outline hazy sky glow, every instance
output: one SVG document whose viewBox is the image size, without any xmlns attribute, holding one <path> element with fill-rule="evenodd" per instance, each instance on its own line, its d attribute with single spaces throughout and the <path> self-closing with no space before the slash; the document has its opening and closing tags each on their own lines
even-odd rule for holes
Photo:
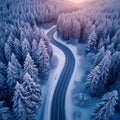
<svg viewBox="0 0 120 120">
<path fill-rule="evenodd" d="M 77 3 L 84 2 L 88 0 L 68 0 L 75 3 Z"/>
</svg>

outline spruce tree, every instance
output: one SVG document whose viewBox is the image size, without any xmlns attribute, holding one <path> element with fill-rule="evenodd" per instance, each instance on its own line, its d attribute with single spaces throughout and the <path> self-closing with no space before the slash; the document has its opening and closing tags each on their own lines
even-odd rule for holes
<svg viewBox="0 0 120 120">
<path fill-rule="evenodd" d="M 28 53 L 24 63 L 24 74 L 27 73 L 29 73 L 34 80 L 38 82 L 38 70 L 36 66 L 29 53 Z"/>
<path fill-rule="evenodd" d="M 34 82 L 33 78 L 31 78 L 31 77 L 27 72 L 24 76 L 24 80 L 23 84 L 20 84 L 17 82 L 15 89 L 13 100 L 14 104 L 13 105 L 13 110 L 15 114 L 17 120 L 32 120 L 34 119 L 38 109 L 40 107 L 41 97 L 41 92 L 40 85 Z"/>
<path fill-rule="evenodd" d="M 42 39 L 41 39 L 44 43 L 47 50 L 47 52 L 49 56 L 50 60 L 52 58 L 53 52 L 52 48 L 50 44 L 50 39 L 45 35 L 46 34 L 42 32 L 41 35 Z"/>
<path fill-rule="evenodd" d="M 99 51 L 96 56 L 95 63 L 95 65 L 97 65 L 101 62 L 103 57 L 104 57 L 105 54 L 105 50 L 103 46 Z"/>
<path fill-rule="evenodd" d="M 100 70 L 99 66 L 96 66 L 95 68 L 91 70 L 90 74 L 88 75 L 87 80 L 85 85 L 87 89 L 88 89 L 90 93 L 94 95 L 98 95 L 101 91 L 101 88 L 97 87 L 99 86 L 100 78 Z"/>
<path fill-rule="evenodd" d="M 5 56 L 7 61 L 10 61 L 11 59 L 12 52 L 10 47 L 6 42 L 5 47 Z"/>
<path fill-rule="evenodd" d="M 22 49 L 20 41 L 16 38 L 14 42 L 14 51 L 16 52 L 14 52 L 18 60 L 21 61 L 22 57 L 22 52 L 21 47 Z"/>
<path fill-rule="evenodd" d="M 25 38 L 24 39 L 22 42 L 22 51 L 23 59 L 24 61 L 27 55 L 27 53 L 30 53 L 30 48 L 31 50 L 29 41 Z"/>
<path fill-rule="evenodd" d="M 48 72 L 50 68 L 50 59 L 45 46 L 43 41 L 41 40 L 38 47 L 37 54 L 37 61 L 36 61 L 39 67 L 39 71 L 42 77 L 46 77 L 48 74 Z"/>
<path fill-rule="evenodd" d="M 28 98 L 27 95 L 28 93 L 24 90 L 23 86 L 17 82 L 16 84 L 13 100 L 13 111 L 15 115 L 16 119 L 17 120 L 27 120 L 26 107 L 24 102 L 26 99 L 26 102 Z"/>
<path fill-rule="evenodd" d="M 11 64 L 15 67 L 16 71 L 16 75 L 17 73 L 16 77 L 18 77 L 15 79 L 21 83 L 23 82 L 22 78 L 23 80 L 23 72 L 21 64 L 19 63 L 15 55 L 13 54 L 15 53 L 12 53 L 11 60 Z"/>
<path fill-rule="evenodd" d="M 111 92 L 110 92 L 104 95 L 104 96 L 101 103 L 98 104 L 96 109 L 94 109 L 93 113 L 92 120 L 111 120 L 112 115 L 113 116 L 115 109 L 116 103 L 117 105 L 118 98 L 118 94 L 116 90 Z"/>
<path fill-rule="evenodd" d="M 95 50 L 96 49 L 97 41 L 97 35 L 95 31 L 91 32 L 91 33 L 88 38 L 87 43 L 86 51 L 89 52 L 92 50 Z"/>
<path fill-rule="evenodd" d="M 7 85 L 9 88 L 10 95 L 11 94 L 13 94 L 16 82 L 18 78 L 18 72 L 15 66 L 11 64 L 13 63 L 9 62 L 8 64 L 7 75 Z"/>
<path fill-rule="evenodd" d="M 37 57 L 38 44 L 36 40 L 34 39 L 32 43 L 32 54 L 31 52 L 32 56 L 32 59 L 37 63 L 38 55 Z M 38 65 L 39 64 L 37 64 L 37 65 Z"/>
<path fill-rule="evenodd" d="M 86 83 L 86 86 L 90 92 L 92 94 L 96 96 L 98 96 L 104 93 L 106 88 L 106 84 L 108 83 L 109 73 L 110 73 L 111 61 L 111 53 L 112 52 L 108 51 L 100 63 L 92 70 L 88 76 Z"/>
</svg>

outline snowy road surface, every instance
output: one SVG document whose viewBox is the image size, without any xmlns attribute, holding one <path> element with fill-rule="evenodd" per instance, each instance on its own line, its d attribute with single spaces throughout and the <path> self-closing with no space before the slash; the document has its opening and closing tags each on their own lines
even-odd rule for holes
<svg viewBox="0 0 120 120">
<path fill-rule="evenodd" d="M 53 36 L 56 31 L 56 28 L 52 28 L 54 29 L 50 30 L 50 32 L 48 32 L 48 35 L 51 40 L 52 44 L 53 44 L 63 51 L 66 57 L 65 65 L 62 72 L 57 84 L 57 85 L 54 92 L 51 108 L 51 120 L 66 120 L 65 109 L 65 102 L 66 92 L 71 78 L 75 65 L 75 59 L 73 54 L 71 50 L 67 47 L 55 40 Z"/>
</svg>

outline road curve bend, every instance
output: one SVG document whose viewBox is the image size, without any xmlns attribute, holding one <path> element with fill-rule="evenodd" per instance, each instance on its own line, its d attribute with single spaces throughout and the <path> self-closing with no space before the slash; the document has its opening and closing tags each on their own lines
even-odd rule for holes
<svg viewBox="0 0 120 120">
<path fill-rule="evenodd" d="M 55 89 L 52 101 L 50 117 L 50 120 L 66 120 L 65 107 L 65 99 L 67 90 L 70 80 L 72 76 L 73 71 L 75 66 L 75 60 L 74 56 L 72 52 L 69 48 L 55 40 L 53 36 L 56 31 L 56 27 L 54 28 L 48 32 L 47 36 L 51 39 L 52 44 L 53 44 L 63 51 L 65 55 L 66 59 L 65 65 L 62 72 L 57 84 Z"/>
</svg>

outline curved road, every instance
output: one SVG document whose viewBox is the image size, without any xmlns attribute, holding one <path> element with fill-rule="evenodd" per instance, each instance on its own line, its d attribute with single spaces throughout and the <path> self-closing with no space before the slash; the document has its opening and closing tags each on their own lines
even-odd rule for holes
<svg viewBox="0 0 120 120">
<path fill-rule="evenodd" d="M 70 49 L 65 46 L 62 44 L 56 41 L 53 37 L 54 33 L 56 32 L 56 28 L 54 28 L 47 34 L 48 36 L 51 40 L 52 44 L 53 44 L 63 51 L 65 55 L 66 59 L 65 65 L 62 72 L 57 84 L 57 86 L 56 86 L 52 101 L 51 110 L 51 116 L 50 120 L 66 120 L 65 109 L 65 100 L 67 88 L 69 84 L 74 68 L 75 64 L 75 59 L 73 54 Z"/>
</svg>

